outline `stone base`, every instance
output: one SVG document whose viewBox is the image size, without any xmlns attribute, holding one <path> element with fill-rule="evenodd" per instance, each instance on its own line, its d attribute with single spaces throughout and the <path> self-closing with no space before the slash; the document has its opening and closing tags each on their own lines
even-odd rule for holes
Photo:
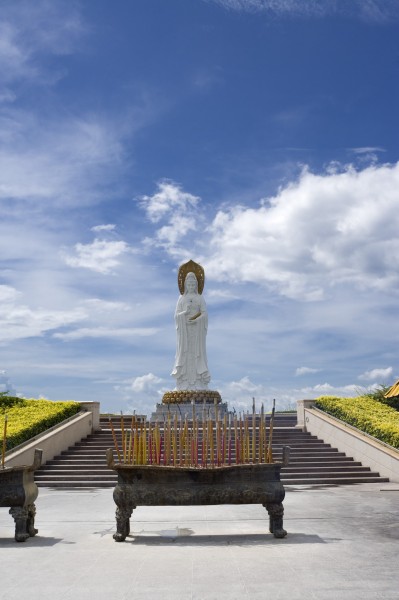
<svg viewBox="0 0 399 600">
<path fill-rule="evenodd" d="M 206 402 L 204 403 L 195 403 L 191 404 L 187 403 L 177 403 L 171 404 L 157 403 L 155 411 L 151 415 L 150 420 L 162 422 L 167 419 L 169 414 L 173 420 L 176 414 L 178 418 L 191 420 L 193 416 L 193 411 L 194 411 L 196 419 L 202 420 L 204 411 L 207 418 L 215 419 L 215 403 Z M 225 415 L 229 413 L 227 403 L 216 404 L 219 418 L 224 418 Z"/>
</svg>

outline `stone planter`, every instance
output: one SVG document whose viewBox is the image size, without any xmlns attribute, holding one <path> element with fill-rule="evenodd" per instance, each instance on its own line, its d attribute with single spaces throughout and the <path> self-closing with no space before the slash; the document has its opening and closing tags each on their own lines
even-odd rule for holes
<svg viewBox="0 0 399 600">
<path fill-rule="evenodd" d="M 113 496 L 117 506 L 116 511 L 117 532 L 113 536 L 116 542 L 124 541 L 130 531 L 130 518 L 133 511 L 137 506 L 165 506 L 231 504 L 261 504 L 268 510 L 270 531 L 277 538 L 284 538 L 287 532 L 283 528 L 283 502 L 285 491 L 280 479 L 281 463 L 236 465 L 213 468 L 199 468 L 147 465 L 137 466 L 114 463 L 113 452 L 110 448 L 107 452 L 107 466 L 118 473 L 118 480 Z"/>
<path fill-rule="evenodd" d="M 10 507 L 9 512 L 15 520 L 15 541 L 22 542 L 34 535 L 39 531 L 34 526 L 34 521 L 36 512 L 36 508 L 34 503 L 38 495 L 38 488 L 34 481 L 34 472 L 40 467 L 42 458 L 42 450 L 35 449 L 33 465 L 27 466 L 19 466 L 0 468 L 0 507 Z"/>
</svg>

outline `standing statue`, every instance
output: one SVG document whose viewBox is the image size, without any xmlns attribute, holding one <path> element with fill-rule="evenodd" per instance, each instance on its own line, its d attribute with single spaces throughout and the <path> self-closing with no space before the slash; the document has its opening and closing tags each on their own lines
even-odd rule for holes
<svg viewBox="0 0 399 600">
<path fill-rule="evenodd" d="M 177 337 L 175 363 L 171 375 L 176 378 L 176 390 L 207 390 L 211 377 L 208 369 L 206 351 L 206 339 L 208 324 L 208 319 L 206 305 L 202 295 L 205 277 L 203 267 L 191 260 L 180 267 L 178 275 L 178 284 L 181 295 L 178 300 L 175 313 L 175 318 Z"/>
</svg>

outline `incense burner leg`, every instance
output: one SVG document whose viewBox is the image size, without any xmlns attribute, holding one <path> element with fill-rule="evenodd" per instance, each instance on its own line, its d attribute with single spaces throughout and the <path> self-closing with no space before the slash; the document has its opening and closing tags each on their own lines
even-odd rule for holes
<svg viewBox="0 0 399 600">
<path fill-rule="evenodd" d="M 33 503 L 27 506 L 28 513 L 27 524 L 27 530 L 29 534 L 32 538 L 34 536 L 38 533 L 38 529 L 34 528 L 36 512 L 36 508 L 34 503 Z"/>
<path fill-rule="evenodd" d="M 114 540 L 118 542 L 124 541 L 130 532 L 130 519 L 132 512 L 135 507 L 126 507 L 122 508 L 118 507 L 116 509 L 116 516 L 117 532 L 113 536 Z"/>
<path fill-rule="evenodd" d="M 28 507 L 12 507 L 9 511 L 15 522 L 15 540 L 18 542 L 23 542 L 27 540 L 30 536 L 28 532 Z"/>
<path fill-rule="evenodd" d="M 267 510 L 269 515 L 269 529 L 272 534 L 277 538 L 283 538 L 288 534 L 283 528 L 283 520 L 284 508 L 282 503 L 267 503 L 264 505 Z"/>
</svg>

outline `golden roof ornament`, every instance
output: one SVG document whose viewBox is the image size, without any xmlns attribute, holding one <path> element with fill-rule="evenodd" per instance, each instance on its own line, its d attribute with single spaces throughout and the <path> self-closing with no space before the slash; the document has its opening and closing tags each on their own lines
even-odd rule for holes
<svg viewBox="0 0 399 600">
<path fill-rule="evenodd" d="M 204 268 L 200 265 L 192 260 L 191 260 L 186 263 L 181 265 L 178 272 L 178 285 L 181 296 L 184 294 L 184 284 L 186 276 L 189 272 L 193 272 L 197 278 L 198 286 L 198 293 L 201 295 L 203 291 L 205 280 L 205 275 Z"/>
</svg>

